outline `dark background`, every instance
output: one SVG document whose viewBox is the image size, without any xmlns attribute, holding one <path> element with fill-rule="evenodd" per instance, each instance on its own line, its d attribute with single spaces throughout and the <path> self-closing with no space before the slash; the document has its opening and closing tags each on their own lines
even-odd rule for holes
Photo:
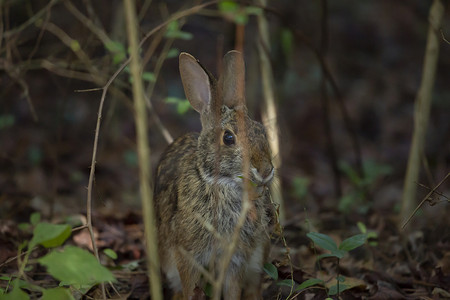
<svg viewBox="0 0 450 300">
<path fill-rule="evenodd" d="M 356 221 L 362 221 L 387 235 L 398 234 L 393 228 L 397 222 L 407 161 L 413 130 L 414 101 L 420 84 L 428 27 L 428 12 L 432 1 L 359 1 L 329 1 L 324 24 L 322 17 L 322 1 L 280 1 L 269 1 L 266 13 L 271 35 L 271 61 L 274 72 L 279 123 L 281 167 L 278 171 L 287 212 L 287 231 L 294 226 L 292 242 L 294 248 L 306 238 L 300 229 L 306 218 L 324 234 L 337 229 L 341 238 L 354 234 Z M 76 17 L 65 1 L 57 1 L 50 7 L 47 1 L 2 1 L 0 59 L 0 218 L 3 224 L 27 221 L 31 212 L 38 211 L 46 218 L 59 221 L 70 215 L 84 214 L 95 127 L 101 91 L 76 92 L 80 90 L 102 87 L 120 65 L 93 31 Z M 140 207 L 135 134 L 130 85 L 126 71 L 118 76 L 107 95 L 101 125 L 94 191 L 94 224 L 106 218 L 112 222 L 130 218 L 140 224 Z M 329 158 L 322 98 L 322 67 L 314 51 L 320 49 L 322 25 L 326 24 L 326 52 L 321 56 L 337 84 L 361 148 L 361 158 L 377 175 L 361 190 L 342 168 L 340 174 L 341 196 L 337 194 Z M 431 188 L 448 173 L 450 164 L 450 45 L 442 38 L 424 156 L 429 167 L 422 169 L 419 183 Z M 191 53 L 216 75 L 219 57 L 235 47 L 235 24 L 222 15 L 215 4 L 183 19 L 182 31 L 193 34 L 190 40 L 175 39 L 169 48 Z M 184 98 L 176 56 L 165 60 L 160 70 L 151 99 L 156 114 L 174 137 L 201 129 L 198 115 L 192 108 L 186 114 L 178 114 L 176 105 L 165 102 L 166 97 Z M 122 1 L 86 0 L 70 2 L 114 41 L 127 48 Z M 250 16 L 245 28 L 244 50 L 247 68 L 247 99 L 250 115 L 260 120 L 263 99 L 257 50 L 258 34 L 255 16 Z M 352 171 L 357 169 L 351 137 L 333 91 L 327 83 L 329 117 L 338 165 L 346 164 Z M 445 239 L 446 243 L 438 258 L 449 252 L 449 199 L 442 197 L 443 203 L 424 209 L 410 225 L 413 230 L 441 229 L 439 236 L 429 234 L 429 246 Z M 176 12 L 196 5 L 187 1 L 152 1 L 147 11 L 145 1 L 137 1 L 142 37 Z M 167 39 L 160 30 L 141 47 L 146 71 L 153 72 Z M 167 144 L 156 124 L 153 114 L 149 114 L 149 134 L 153 170 Z M 450 25 L 448 1 L 443 1 L 446 8 L 442 33 L 448 41 Z M 76 40 L 86 55 L 84 59 L 76 53 L 77 45 L 65 43 L 64 38 Z M 338 209 L 341 197 L 353 197 L 346 209 Z M 430 190 L 418 185 L 417 203 Z M 441 186 L 440 191 L 449 197 L 449 182 Z M 380 218 L 392 225 L 379 228 Z M 47 6 L 46 10 L 37 19 L 32 17 Z M 153 44 L 156 48 L 152 56 L 147 56 Z M 49 31 L 49 22 L 58 28 Z M 291 44 L 285 37 L 291 33 Z"/>
</svg>

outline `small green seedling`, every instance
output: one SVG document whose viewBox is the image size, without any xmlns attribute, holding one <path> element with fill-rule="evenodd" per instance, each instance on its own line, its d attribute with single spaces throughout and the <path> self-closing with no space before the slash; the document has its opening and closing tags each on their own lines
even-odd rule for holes
<svg viewBox="0 0 450 300">
<path fill-rule="evenodd" d="M 332 238 L 325 234 L 315 232 L 311 232 L 306 235 L 314 242 L 314 244 L 326 250 L 330 251 L 330 253 L 326 253 L 318 256 L 318 260 L 328 257 L 337 257 L 337 284 L 330 287 L 328 291 L 328 296 L 337 295 L 343 291 L 352 287 L 351 285 L 345 285 L 345 277 L 339 275 L 339 263 L 341 258 L 342 258 L 350 251 L 365 244 L 367 238 L 367 234 L 358 234 L 346 239 L 341 242 L 339 246 L 336 244 Z"/>
<path fill-rule="evenodd" d="M 338 208 L 342 212 L 347 213 L 356 207 L 359 213 L 365 213 L 370 207 L 371 203 L 367 203 L 367 193 L 375 184 L 381 178 L 392 173 L 392 168 L 388 165 L 376 162 L 372 160 L 368 160 L 363 162 L 362 170 L 363 174 L 359 174 L 358 171 L 349 164 L 344 161 L 340 161 L 338 166 L 340 170 L 348 179 L 352 185 L 352 189 L 340 199 Z"/>
<path fill-rule="evenodd" d="M 378 244 L 378 235 L 376 232 L 372 231 L 368 231 L 366 225 L 363 223 L 358 221 L 357 226 L 361 232 L 361 233 L 366 234 L 368 243 L 371 246 L 377 246 Z"/>
<path fill-rule="evenodd" d="M 285 286 L 290 288 L 291 292 L 287 299 L 294 299 L 297 295 L 301 293 L 305 290 L 314 286 L 318 286 L 318 288 L 324 288 L 325 284 L 323 280 L 314 278 L 307 279 L 303 283 L 299 284 L 292 279 L 286 279 L 278 281 L 279 277 L 278 276 L 278 271 L 275 265 L 271 263 L 266 263 L 264 266 L 264 271 L 275 281 L 278 286 Z"/>
</svg>

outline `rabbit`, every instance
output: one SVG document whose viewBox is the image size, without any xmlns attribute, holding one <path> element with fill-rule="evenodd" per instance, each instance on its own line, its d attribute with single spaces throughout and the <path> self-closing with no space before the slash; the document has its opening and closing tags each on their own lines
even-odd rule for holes
<svg viewBox="0 0 450 300">
<path fill-rule="evenodd" d="M 242 54 L 237 51 L 230 51 L 224 56 L 222 75 L 218 82 L 192 55 L 182 52 L 179 57 L 179 69 L 186 96 L 193 108 L 200 113 L 202 128 L 201 133 L 188 133 L 175 140 L 164 152 L 157 167 L 154 194 L 161 268 L 173 291 L 182 294 L 184 299 L 194 299 L 199 287 L 204 289 L 205 279 L 199 269 L 200 265 L 211 273 L 213 265 L 213 276 L 217 275 L 219 263 L 225 248 L 228 246 L 241 212 L 245 178 L 251 181 L 248 197 L 251 205 L 239 234 L 234 253 L 228 266 L 222 288 L 222 298 L 227 299 L 261 299 L 262 266 L 267 258 L 270 245 L 270 227 L 273 217 L 269 186 L 274 174 L 271 152 L 264 126 L 248 116 L 244 100 L 245 68 Z M 247 150 L 250 164 L 249 173 L 246 178 L 243 174 L 243 155 Z M 243 116 L 238 121 L 238 115 Z"/>
</svg>

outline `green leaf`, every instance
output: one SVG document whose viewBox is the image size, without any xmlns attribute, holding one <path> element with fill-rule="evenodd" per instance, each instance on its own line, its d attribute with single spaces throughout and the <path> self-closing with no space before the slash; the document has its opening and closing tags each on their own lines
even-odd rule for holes
<svg viewBox="0 0 450 300">
<path fill-rule="evenodd" d="M 124 52 L 120 52 L 113 55 L 113 64 L 116 65 L 120 63 L 125 60 L 126 56 L 126 53 Z"/>
<path fill-rule="evenodd" d="M 367 239 L 378 239 L 378 234 L 376 233 L 377 232 L 371 231 L 367 233 Z"/>
<path fill-rule="evenodd" d="M 317 285 L 322 285 L 324 284 L 323 280 L 314 278 L 309 278 L 311 279 L 308 279 L 302 283 L 296 288 L 294 292 L 296 292 L 312 286 Z"/>
<path fill-rule="evenodd" d="M 329 288 L 328 295 L 331 296 L 336 295 L 338 292 L 337 285 L 334 285 Z M 339 293 L 340 293 L 350 288 L 352 287 L 344 284 L 339 284 Z"/>
<path fill-rule="evenodd" d="M 0 300 L 29 300 L 30 298 L 28 294 L 26 293 L 20 288 L 19 279 L 17 279 L 12 282 L 13 290 L 9 293 L 0 295 Z"/>
<path fill-rule="evenodd" d="M 218 5 L 220 11 L 224 13 L 234 12 L 238 10 L 239 9 L 239 5 L 234 1 L 231 1 L 227 0 L 225 1 L 220 1 Z"/>
<path fill-rule="evenodd" d="M 293 36 L 292 31 L 286 28 L 283 28 L 281 32 L 281 44 L 283 52 L 288 61 L 291 59 L 293 51 Z"/>
<path fill-rule="evenodd" d="M 391 174 L 392 172 L 392 167 L 386 164 L 378 163 L 372 160 L 366 160 L 368 161 L 364 161 L 363 166 L 364 175 L 365 179 L 365 183 L 366 185 L 370 185 L 374 183 L 379 177 Z"/>
<path fill-rule="evenodd" d="M 42 300 L 74 300 L 74 298 L 71 293 L 69 289 L 60 287 L 56 288 L 48 289 L 43 290 L 43 295 L 41 299 Z"/>
<path fill-rule="evenodd" d="M 127 150 L 123 155 L 125 162 L 127 166 L 133 166 L 133 167 L 138 165 L 138 159 L 137 154 L 135 150 Z"/>
<path fill-rule="evenodd" d="M 35 212 L 30 215 L 30 223 L 34 226 L 35 226 L 40 222 L 41 218 L 41 216 L 39 212 Z"/>
<path fill-rule="evenodd" d="M 346 239 L 339 245 L 339 249 L 345 251 L 350 251 L 354 249 L 363 245 L 364 245 L 365 242 L 367 238 L 367 235 L 365 234 L 358 234 Z"/>
<path fill-rule="evenodd" d="M 347 175 L 347 176 L 350 180 L 355 186 L 361 186 L 361 179 L 359 175 L 357 173 L 347 162 L 343 161 L 339 161 L 338 164 L 339 169 L 345 174 Z"/>
<path fill-rule="evenodd" d="M 350 209 L 354 207 L 356 202 L 359 200 L 358 195 L 356 192 L 353 192 L 342 196 L 339 200 L 339 202 L 338 207 L 339 211 L 348 213 Z"/>
<path fill-rule="evenodd" d="M 322 248 L 323 248 L 332 252 L 336 250 L 338 250 L 338 248 L 335 242 L 327 235 L 315 232 L 309 232 L 308 234 L 307 232 L 307 237 L 311 239 L 314 243 Z"/>
<path fill-rule="evenodd" d="M 263 9 L 259 7 L 251 6 L 249 6 L 245 8 L 245 13 L 249 15 L 261 15 L 263 13 Z"/>
<path fill-rule="evenodd" d="M 0 115 L 0 130 L 3 129 L 11 127 L 15 124 L 15 116 L 11 114 L 3 114 L 5 115 Z"/>
<path fill-rule="evenodd" d="M 8 276 L 0 276 L 0 280 L 10 281 L 12 277 Z"/>
<path fill-rule="evenodd" d="M 76 40 L 71 40 L 70 46 L 71 50 L 75 52 L 79 51 L 81 47 L 80 46 L 79 42 Z"/>
<path fill-rule="evenodd" d="M 132 261 L 126 264 L 121 265 L 123 269 L 129 270 L 132 271 L 136 271 L 134 270 L 138 269 L 139 265 L 139 261 L 135 260 L 137 261 Z"/>
<path fill-rule="evenodd" d="M 19 223 L 18 226 L 19 230 L 24 231 L 31 231 L 31 224 L 27 223 Z"/>
<path fill-rule="evenodd" d="M 263 268 L 264 270 L 272 279 L 277 280 L 278 280 L 278 271 L 276 267 L 276 266 L 271 263 L 266 263 Z"/>
<path fill-rule="evenodd" d="M 156 77 L 154 73 L 150 72 L 144 72 L 142 75 L 142 79 L 146 81 L 153 82 L 157 81 L 156 80 Z"/>
<path fill-rule="evenodd" d="M 62 245 L 65 241 L 71 234 L 71 227 L 66 224 L 62 225 L 52 224 L 43 222 L 37 224 L 34 230 L 32 239 L 30 242 L 30 249 L 39 244 L 40 244 L 46 248 L 50 248 L 55 247 Z"/>
<path fill-rule="evenodd" d="M 71 285 L 80 286 L 93 284 L 97 284 L 102 282 L 115 281 L 114 277 L 110 271 L 99 263 L 95 257 L 90 253 L 77 247 L 72 246 L 68 246 L 62 251 L 53 251 L 38 260 L 40 264 L 46 266 L 49 273 L 57 279 Z"/>
<path fill-rule="evenodd" d="M 294 194 L 298 199 L 303 199 L 308 193 L 308 187 L 310 183 L 310 181 L 309 179 L 305 177 L 295 176 L 292 181 L 292 185 Z"/>
<path fill-rule="evenodd" d="M 112 259 L 115 260 L 119 257 L 118 256 L 116 252 L 113 250 L 108 248 L 103 250 L 103 253 Z"/>
<path fill-rule="evenodd" d="M 193 36 L 191 33 L 182 31 L 179 28 L 179 24 L 177 20 L 174 20 L 167 25 L 167 28 L 165 33 L 165 37 L 167 38 L 171 38 L 185 40 L 189 40 L 193 38 Z"/>
<path fill-rule="evenodd" d="M 357 226 L 361 233 L 366 234 L 367 232 L 367 228 L 365 224 L 361 222 L 357 222 Z"/>
<path fill-rule="evenodd" d="M 105 48 L 112 54 L 113 54 L 113 64 L 118 64 L 124 60 L 126 56 L 126 49 L 124 45 L 122 43 L 114 41 L 112 41 L 105 44 Z"/>
<path fill-rule="evenodd" d="M 165 100 L 166 103 L 175 104 L 176 104 L 177 110 L 177 111 L 179 114 L 183 114 L 187 112 L 191 107 L 190 103 L 187 99 L 183 99 L 176 97 L 167 97 Z"/>
<path fill-rule="evenodd" d="M 254 14 L 258 14 L 256 6 L 252 8 L 248 7 L 247 9 L 241 9 L 240 5 L 234 1 L 222 1 L 218 3 L 219 11 L 224 14 L 227 18 L 238 24 L 243 25 L 247 23 L 248 23 L 248 15 L 249 13 Z"/>
<path fill-rule="evenodd" d="M 37 165 L 41 163 L 43 158 L 43 154 L 41 148 L 37 146 L 31 146 L 28 150 L 28 159 L 33 165 Z"/>
<path fill-rule="evenodd" d="M 324 258 L 333 257 L 339 258 L 340 259 L 344 257 L 347 252 L 340 250 L 335 250 L 331 253 L 328 253 L 322 254 L 317 257 L 318 260 L 320 260 Z"/>
<path fill-rule="evenodd" d="M 167 57 L 165 58 L 173 58 L 178 56 L 180 52 L 178 49 L 174 48 L 173 48 L 169 50 L 167 54 Z"/>
<path fill-rule="evenodd" d="M 208 282 L 205 286 L 203 292 L 204 290 L 205 295 L 210 298 L 213 296 L 213 289 L 212 285 Z"/>
<path fill-rule="evenodd" d="M 277 283 L 278 286 L 283 286 L 292 287 L 296 282 L 291 279 L 284 279 L 286 280 L 282 280 L 278 282 Z"/>
<path fill-rule="evenodd" d="M 186 113 L 190 108 L 191 107 L 190 102 L 186 100 L 187 101 L 182 101 L 178 103 L 177 108 L 177 110 L 178 114 L 182 115 Z"/>
<path fill-rule="evenodd" d="M 248 15 L 244 13 L 238 13 L 234 15 L 234 21 L 235 23 L 240 25 L 244 25 L 248 23 Z"/>
</svg>

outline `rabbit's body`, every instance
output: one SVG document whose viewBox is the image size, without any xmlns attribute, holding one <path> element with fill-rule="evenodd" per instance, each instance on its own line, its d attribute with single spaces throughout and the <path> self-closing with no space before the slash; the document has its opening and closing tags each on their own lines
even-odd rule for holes
<svg viewBox="0 0 450 300">
<path fill-rule="evenodd" d="M 270 219 L 270 203 L 267 185 L 273 177 L 273 167 L 271 163 L 271 156 L 264 128 L 261 124 L 250 119 L 247 115 L 244 107 L 230 104 L 225 97 L 222 106 L 216 107 L 215 115 L 212 106 L 217 96 L 217 83 L 192 57 L 185 54 L 184 58 L 180 55 L 180 68 L 187 97 L 193 106 L 202 114 L 202 133 L 189 133 L 177 139 L 171 144 L 163 155 L 158 166 L 154 193 L 157 218 L 161 266 L 173 290 L 182 290 L 185 298 L 193 297 L 194 288 L 203 284 L 199 265 L 208 270 L 214 269 L 213 277 L 217 274 L 223 254 L 230 242 L 242 210 L 243 192 L 243 145 L 247 145 L 250 163 L 249 179 L 254 183 L 248 196 L 251 205 L 239 235 L 236 247 L 226 273 L 223 289 L 225 299 L 240 299 L 242 287 L 247 298 L 258 298 L 262 266 L 267 255 L 269 240 L 268 226 Z M 205 97 L 204 86 L 195 86 L 200 76 L 206 75 L 208 79 L 207 90 L 210 98 L 205 101 L 207 106 L 198 107 L 195 96 Z M 239 133 L 238 114 L 242 116 L 246 133 Z M 233 64 L 235 55 L 241 55 L 236 52 L 231 53 Z M 195 82 L 190 81 L 191 76 L 195 77 Z M 236 72 L 232 65 L 230 72 Z M 233 93 L 233 99 L 240 95 Z"/>
</svg>

